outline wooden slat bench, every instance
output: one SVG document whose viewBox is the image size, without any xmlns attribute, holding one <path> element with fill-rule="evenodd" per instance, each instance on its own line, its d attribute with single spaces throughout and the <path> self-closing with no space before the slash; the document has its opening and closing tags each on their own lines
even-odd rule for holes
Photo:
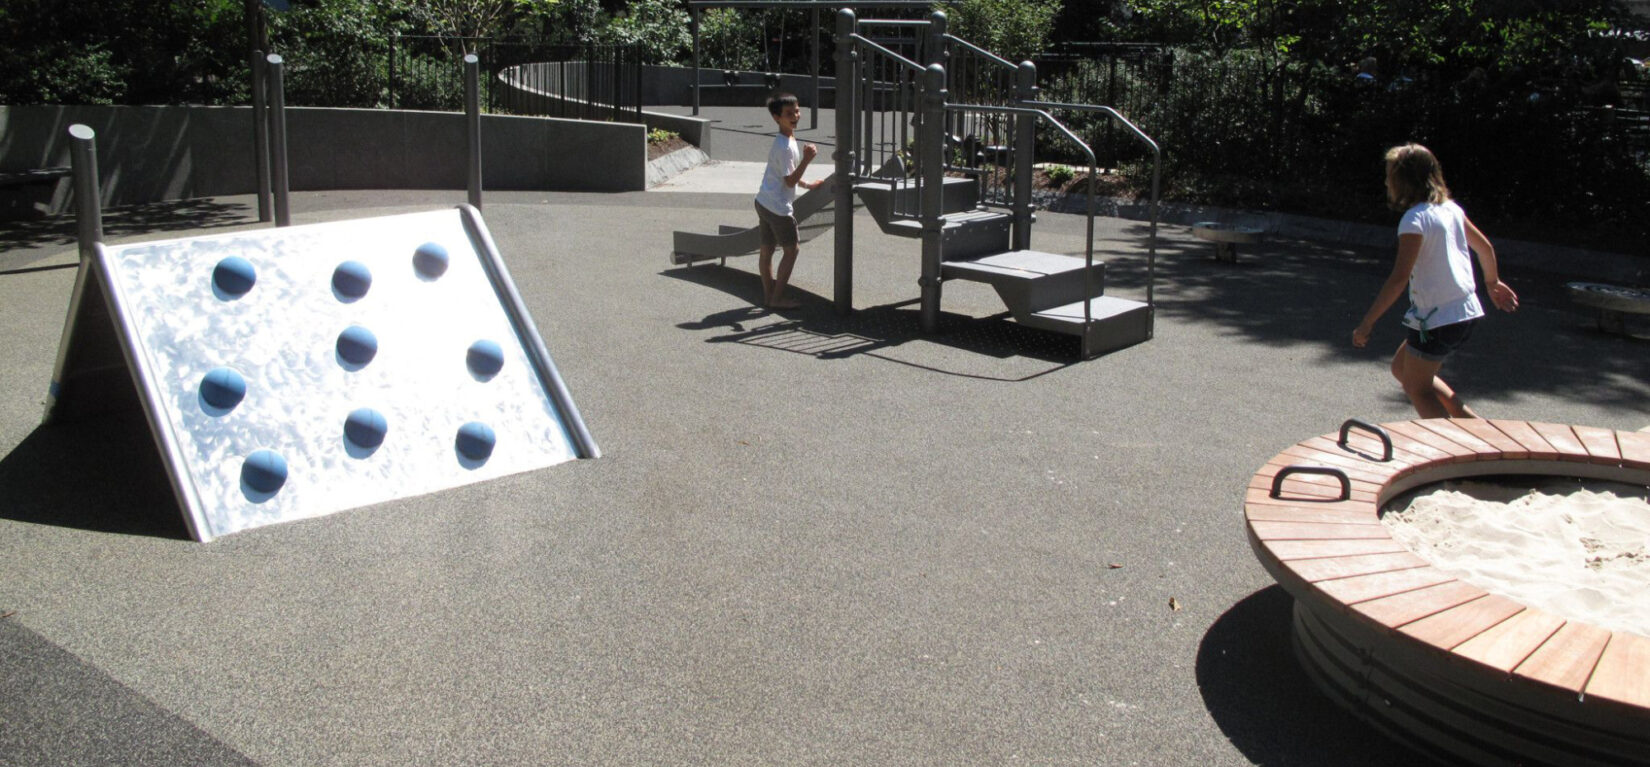
<svg viewBox="0 0 1650 767">
<path fill-rule="evenodd" d="M 1435 419 L 1372 425 L 1350 420 L 1340 431 L 1292 445 L 1267 462 L 1249 483 L 1244 504 L 1249 542 L 1262 565 L 1295 599 L 1295 647 L 1304 667 L 1327 694 L 1389 735 L 1453 764 L 1650 765 L 1650 638 L 1627 632 L 1613 632 L 1536 610 L 1454 578 L 1394 541 L 1378 518 L 1383 504 L 1405 491 L 1444 480 L 1483 475 L 1550 475 L 1650 484 L 1650 433 L 1519 421 Z"/>
</svg>

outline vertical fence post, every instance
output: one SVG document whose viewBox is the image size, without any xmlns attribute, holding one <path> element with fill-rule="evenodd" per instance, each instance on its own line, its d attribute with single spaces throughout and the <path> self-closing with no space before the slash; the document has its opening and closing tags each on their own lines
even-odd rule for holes
<svg viewBox="0 0 1650 767">
<path fill-rule="evenodd" d="M 811 8 L 810 69 L 812 92 L 810 99 L 810 129 L 818 130 L 819 125 L 819 111 L 821 106 L 820 81 L 820 15 L 818 6 Z"/>
<path fill-rule="evenodd" d="M 81 261 L 85 262 L 95 254 L 95 245 L 103 240 L 101 216 L 101 197 L 96 157 L 95 132 L 88 125 L 74 124 L 67 129 L 71 139 L 71 158 L 76 208 L 78 249 Z"/>
<path fill-rule="evenodd" d="M 479 68 L 479 58 L 474 54 L 466 54 L 464 58 L 466 97 L 466 126 L 468 153 L 467 174 L 468 203 L 479 210 L 482 206 L 482 179 L 480 127 Z"/>
<path fill-rule="evenodd" d="M 937 329 L 941 294 L 940 267 L 943 257 L 943 191 L 945 142 L 946 84 L 946 69 L 938 63 L 928 66 L 924 74 L 921 120 L 918 139 L 922 236 L 921 257 L 921 302 L 920 317 L 923 330 L 928 333 Z"/>
<path fill-rule="evenodd" d="M 254 50 L 250 64 L 252 81 L 252 107 L 254 127 L 254 155 L 258 212 L 258 220 L 263 223 L 272 220 L 270 146 L 267 92 L 267 79 L 264 56 L 262 50 Z"/>
<path fill-rule="evenodd" d="M 389 75 L 389 107 L 393 109 L 397 108 L 399 85 L 399 48 L 400 32 L 396 31 L 392 35 L 390 40 L 388 69 Z"/>
<path fill-rule="evenodd" d="M 268 69 L 268 84 L 270 108 L 269 117 L 271 141 L 273 195 L 275 223 L 277 227 L 289 226 L 291 222 L 288 197 L 289 185 L 286 126 L 284 111 L 284 87 L 283 58 L 277 54 L 269 54 L 266 58 Z"/>
<path fill-rule="evenodd" d="M 856 158 L 854 82 L 855 78 L 855 47 L 850 37 L 856 30 L 855 12 L 845 7 L 837 12 L 835 60 L 835 108 L 836 138 L 833 198 L 834 232 L 834 305 L 838 315 L 852 312 L 853 250 L 853 205 Z"/>
<path fill-rule="evenodd" d="M 1035 124 L 1033 115 L 1019 114 L 1014 116 L 1015 134 L 1014 146 L 1013 241 L 1016 250 L 1029 250 L 1031 240 L 1033 164 L 1035 160 Z M 1018 102 L 1036 100 L 1036 67 L 1031 61 L 1023 61 L 1016 71 L 1014 98 Z"/>
<path fill-rule="evenodd" d="M 700 32 L 701 28 L 700 21 L 701 10 L 697 7 L 691 7 L 690 22 L 692 41 L 692 82 L 690 86 L 691 92 L 692 115 L 697 117 L 700 113 Z"/>
</svg>

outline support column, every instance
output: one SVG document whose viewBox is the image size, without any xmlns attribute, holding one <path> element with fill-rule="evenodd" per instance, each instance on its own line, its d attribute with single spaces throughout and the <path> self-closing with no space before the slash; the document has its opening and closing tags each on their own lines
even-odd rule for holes
<svg viewBox="0 0 1650 767">
<path fill-rule="evenodd" d="M 700 18 L 701 10 L 694 6 L 690 11 L 690 25 L 692 40 L 692 70 L 691 97 L 692 115 L 696 117 L 700 115 L 700 28 Z"/>
<path fill-rule="evenodd" d="M 941 295 L 940 267 L 943 260 L 943 193 L 945 138 L 946 69 L 938 63 L 929 65 L 924 73 L 921 118 L 918 140 L 922 237 L 921 256 L 921 300 L 920 317 L 923 330 L 928 333 L 937 330 Z"/>
<path fill-rule="evenodd" d="M 836 84 L 834 112 L 836 128 L 836 145 L 833 157 L 835 166 L 833 195 L 834 235 L 834 305 L 838 314 L 847 314 L 853 311 L 853 207 L 857 142 L 855 134 L 855 89 L 857 54 L 850 38 L 856 31 L 857 22 L 852 9 L 842 9 L 837 12 L 835 58 Z"/>
<path fill-rule="evenodd" d="M 1032 191 L 1035 155 L 1035 116 L 1027 114 L 1015 114 L 1013 227 L 1012 232 L 1013 247 L 1019 251 L 1031 248 L 1031 231 L 1033 219 Z M 1037 99 L 1036 66 L 1031 61 L 1023 61 L 1017 70 L 1014 94 L 1017 104 Z"/>
</svg>

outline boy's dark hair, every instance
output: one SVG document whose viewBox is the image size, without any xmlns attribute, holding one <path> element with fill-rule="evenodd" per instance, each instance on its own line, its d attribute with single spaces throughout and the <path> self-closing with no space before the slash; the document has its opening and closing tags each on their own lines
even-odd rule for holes
<svg viewBox="0 0 1650 767">
<path fill-rule="evenodd" d="M 1390 148 L 1385 157 L 1389 186 L 1389 201 L 1394 209 L 1403 210 L 1422 202 L 1440 204 L 1450 199 L 1450 192 L 1444 180 L 1441 165 L 1431 151 L 1419 144 L 1410 143 Z"/>
<path fill-rule="evenodd" d="M 799 105 L 799 100 L 797 96 L 791 93 L 785 92 L 776 92 L 769 97 L 766 103 L 768 111 L 774 116 L 779 116 L 786 107 L 793 105 Z"/>
</svg>

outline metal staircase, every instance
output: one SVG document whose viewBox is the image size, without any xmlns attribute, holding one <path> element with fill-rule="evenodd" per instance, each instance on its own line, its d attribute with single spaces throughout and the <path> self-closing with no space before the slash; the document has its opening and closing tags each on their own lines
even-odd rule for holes
<svg viewBox="0 0 1650 767">
<path fill-rule="evenodd" d="M 1084 359 L 1151 339 L 1153 332 L 1153 288 L 1157 219 L 1157 145 L 1110 107 L 1042 102 L 1036 99 L 1035 68 L 1029 63 L 1015 65 L 946 33 L 945 14 L 936 12 L 925 21 L 860 21 L 846 8 L 837 14 L 837 179 L 837 195 L 836 302 L 840 312 L 852 310 L 852 195 L 859 195 L 881 231 L 922 241 L 921 316 L 925 331 L 937 328 L 942 284 L 952 279 L 990 283 L 1019 324 L 1080 337 Z M 1105 264 L 1093 256 L 1095 156 L 1086 143 L 1052 114 L 1056 112 L 1095 112 L 1120 122 L 1152 150 L 1154 169 L 1145 301 L 1105 295 Z M 1088 157 L 1089 169 L 1087 244 L 1083 256 L 1048 253 L 1030 248 L 1033 213 L 1031 190 L 1038 124 Z"/>
</svg>

